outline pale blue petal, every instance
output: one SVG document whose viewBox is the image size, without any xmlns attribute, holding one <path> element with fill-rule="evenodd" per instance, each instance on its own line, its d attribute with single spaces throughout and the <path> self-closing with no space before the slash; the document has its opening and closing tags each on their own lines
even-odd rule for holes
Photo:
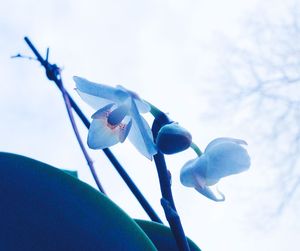
<svg viewBox="0 0 300 251">
<path fill-rule="evenodd" d="M 238 144 L 247 145 L 247 142 L 243 140 L 239 139 L 223 137 L 219 137 L 221 138 L 217 138 L 211 141 L 207 146 L 205 150 L 205 152 L 209 151 L 212 147 L 218 144 L 223 143 L 230 142 Z"/>
<path fill-rule="evenodd" d="M 117 125 L 121 123 L 121 122 L 125 117 L 128 113 L 129 112 L 129 108 L 128 105 L 123 105 L 119 106 L 110 113 L 108 117 L 108 123 L 112 125 Z"/>
<path fill-rule="evenodd" d="M 189 187 L 194 187 L 196 182 L 195 180 L 194 173 L 194 164 L 196 160 L 194 159 L 192 160 L 190 160 L 186 163 L 184 165 L 181 169 L 180 174 L 180 181 L 182 184 L 183 185 Z"/>
<path fill-rule="evenodd" d="M 153 141 L 153 138 L 151 130 L 149 126 L 145 120 L 141 116 L 138 112 L 135 102 L 131 101 L 131 107 L 130 114 L 133 120 L 132 123 L 132 127 L 129 133 L 129 139 L 132 143 L 137 149 L 138 151 L 151 160 L 152 160 L 152 156 L 157 153 L 156 147 Z"/>
<path fill-rule="evenodd" d="M 200 193 L 206 197 L 214 201 L 224 201 L 225 197 L 222 193 L 218 191 L 221 196 L 219 199 L 207 185 L 206 187 L 206 182 L 205 178 L 201 175 L 206 169 L 207 163 L 206 159 L 203 155 L 199 158 L 197 158 L 193 160 L 188 161 L 183 167 L 181 170 L 180 175 L 180 180 L 183 185 L 189 187 L 193 187 Z"/>
<path fill-rule="evenodd" d="M 126 92 L 118 88 L 116 88 L 109 86 L 101 84 L 94 83 L 82 78 L 74 76 L 73 78 L 76 83 L 76 86 L 79 91 L 89 95 L 94 96 L 100 98 L 99 103 L 102 99 L 111 101 L 118 104 L 121 103 L 129 97 L 130 95 Z M 95 101 L 93 98 L 91 106 L 95 105 L 94 102 Z M 89 100 L 85 101 L 89 104 Z"/>
<path fill-rule="evenodd" d="M 119 137 L 120 142 L 123 143 L 127 137 L 131 129 L 132 125 L 132 120 L 130 117 L 129 121 L 123 124 L 123 122 L 120 126 L 120 130 Z"/>
<path fill-rule="evenodd" d="M 132 91 L 127 89 L 120 85 L 116 85 L 118 86 L 116 87 L 124 91 L 129 93 L 133 99 L 137 107 L 139 113 L 145 113 L 150 112 L 151 108 L 149 104 L 140 98 L 139 95 Z"/>
<path fill-rule="evenodd" d="M 199 176 L 203 177 L 205 180 L 209 163 L 207 157 L 208 156 L 204 154 L 197 158 L 196 158 L 193 164 L 193 171 Z"/>
<path fill-rule="evenodd" d="M 139 113 L 145 113 L 150 112 L 151 108 L 149 104 L 144 101 L 140 99 L 134 99 L 134 103 L 135 102 L 138 109 Z"/>
<path fill-rule="evenodd" d="M 188 161 L 182 168 L 180 174 L 180 180 L 183 185 L 189 187 L 194 187 L 198 185 L 199 185 L 203 186 L 205 182 L 205 176 L 207 168 L 207 160 L 204 154 L 202 156 L 197 158 L 193 160 Z"/>
<path fill-rule="evenodd" d="M 107 112 L 111 110 L 110 109 L 115 105 L 113 103 L 109 103 L 111 104 L 108 104 L 96 111 L 92 116 L 93 119 L 99 119 L 105 117 L 104 114 L 105 116 Z"/>
<path fill-rule="evenodd" d="M 219 182 L 220 178 L 207 178 L 206 176 L 205 181 L 207 186 L 210 186 L 214 185 Z"/>
<path fill-rule="evenodd" d="M 242 172 L 246 170 L 250 167 L 250 158 L 247 152 L 243 147 L 238 144 L 229 141 L 227 142 L 220 143 L 211 147 L 209 151 L 203 155 L 206 155 L 208 160 L 208 167 L 206 173 L 206 180 L 212 179 L 213 180 L 222 178 L 229 175 L 236 174 Z"/>
<path fill-rule="evenodd" d="M 81 90 L 76 89 L 77 92 L 84 102 L 85 102 L 89 105 L 94 109 L 97 110 L 103 107 L 112 102 L 111 100 L 106 99 L 98 97 L 91 95 L 85 93 L 80 91 Z"/>
<path fill-rule="evenodd" d="M 219 198 L 216 196 L 210 188 L 206 186 L 204 187 L 196 186 L 198 187 L 195 187 L 196 190 L 203 195 L 208 198 L 214 201 L 219 202 L 224 201 L 225 199 L 224 193 L 223 195 L 220 191 L 218 191 L 221 197 Z"/>
<path fill-rule="evenodd" d="M 151 138 L 152 133 L 150 127 L 148 126 L 146 121 L 142 118 L 141 119 L 144 129 L 141 130 L 147 130 L 143 132 L 142 133 L 139 126 L 134 119 L 132 122 L 132 127 L 129 133 L 128 137 L 131 142 L 136 148 L 139 152 L 149 159 L 152 160 L 152 156 L 156 154 L 157 152 L 156 148 L 153 142 L 153 138 Z M 143 138 L 143 134 L 147 134 L 147 139 Z"/>
<path fill-rule="evenodd" d="M 210 186 L 215 184 L 220 180 L 218 179 L 208 179 L 206 174 L 208 166 L 208 162 L 205 155 L 203 155 L 195 160 L 191 160 L 186 163 L 182 168 L 180 174 L 180 180 L 183 185 L 189 187 L 203 186 L 205 185 Z"/>
<path fill-rule="evenodd" d="M 94 119 L 91 124 L 89 130 L 88 136 L 88 140 L 87 142 L 89 147 L 93 149 L 102 149 L 107 148 L 118 143 L 120 141 L 118 131 L 114 130 L 113 130 L 107 126 L 107 122 L 105 118 L 101 119 Z"/>
</svg>

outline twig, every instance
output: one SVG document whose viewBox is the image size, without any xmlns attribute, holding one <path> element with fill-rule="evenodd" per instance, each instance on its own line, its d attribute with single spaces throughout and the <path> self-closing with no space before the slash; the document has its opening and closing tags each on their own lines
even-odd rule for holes
<svg viewBox="0 0 300 251">
<path fill-rule="evenodd" d="M 23 55 L 19 53 L 13 56 L 11 56 L 12 59 L 17 58 L 26 58 L 24 59 L 39 61 L 37 60 L 39 59 L 35 58 L 29 56 Z"/>
<path fill-rule="evenodd" d="M 48 62 L 49 54 L 49 48 L 47 48 L 46 60 L 43 59 L 31 42 L 26 36 L 25 40 L 34 53 L 37 57 L 37 59 L 45 68 L 48 79 L 54 81 L 60 90 L 61 90 L 62 94 L 66 107 L 71 124 L 77 140 L 89 167 L 94 179 L 97 186 L 100 191 L 105 194 L 103 187 L 100 182 L 96 172 L 92 161 L 86 150 L 82 141 L 72 113 L 72 107 L 69 98 L 69 96 L 64 88 L 61 76 L 61 69 L 55 64 L 51 64 Z"/>
<path fill-rule="evenodd" d="M 152 221 L 162 223 L 161 219 L 159 217 L 143 195 L 132 180 L 125 170 L 114 155 L 109 148 L 107 148 L 102 150 L 106 156 L 110 161 L 114 167 L 118 172 L 126 184 L 137 199 L 141 205 Z M 40 54 L 31 42 L 26 36 L 24 39 L 36 56 L 38 60 L 44 67 L 46 71 L 46 74 L 49 80 L 54 81 L 60 90 L 63 91 L 60 87 L 62 84 L 59 68 L 54 64 L 51 64 L 43 59 Z M 75 102 L 65 89 L 64 90 L 65 93 L 68 98 L 70 104 L 79 117 L 86 127 L 87 129 L 91 126 L 89 121 Z"/>
<path fill-rule="evenodd" d="M 72 106 L 71 106 L 69 98 L 63 86 L 60 87 L 62 94 L 66 107 L 70 121 L 72 125 L 72 127 L 78 142 L 85 158 L 89 167 L 93 177 L 98 188 L 103 194 L 107 194 L 106 193 L 98 177 L 92 161 L 86 150 L 79 133 L 72 111 Z"/>
</svg>

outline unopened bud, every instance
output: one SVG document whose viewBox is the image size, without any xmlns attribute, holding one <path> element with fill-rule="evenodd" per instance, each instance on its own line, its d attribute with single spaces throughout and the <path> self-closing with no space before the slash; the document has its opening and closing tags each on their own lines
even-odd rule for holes
<svg viewBox="0 0 300 251">
<path fill-rule="evenodd" d="M 158 135 L 156 141 L 157 146 L 160 151 L 165 154 L 172 154 L 180 152 L 185 150 L 190 147 L 190 146 L 192 142 L 192 136 L 187 130 L 180 126 L 176 123 L 172 123 L 164 126 L 159 130 Z"/>
</svg>

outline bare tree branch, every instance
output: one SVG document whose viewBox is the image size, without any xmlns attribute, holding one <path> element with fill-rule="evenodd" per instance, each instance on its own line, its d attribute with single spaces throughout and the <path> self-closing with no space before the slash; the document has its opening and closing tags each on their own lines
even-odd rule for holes
<svg viewBox="0 0 300 251">
<path fill-rule="evenodd" d="M 245 108 L 249 113 L 249 119 L 253 121 L 257 139 L 263 139 L 265 144 L 261 144 L 261 151 L 268 152 L 268 156 L 272 156 L 269 160 L 270 170 L 276 170 L 277 178 L 273 186 L 280 196 L 277 207 L 276 212 L 281 213 L 289 202 L 299 196 L 300 184 L 300 14 L 300 6 L 296 3 L 288 7 L 288 14 L 281 18 L 265 15 L 260 18 L 251 19 L 247 24 L 247 28 L 250 34 L 238 44 L 232 43 L 226 48 L 227 52 L 223 65 L 222 72 L 218 79 L 224 87 L 225 102 L 230 103 L 235 110 L 241 106 L 240 113 L 244 112 Z"/>
</svg>

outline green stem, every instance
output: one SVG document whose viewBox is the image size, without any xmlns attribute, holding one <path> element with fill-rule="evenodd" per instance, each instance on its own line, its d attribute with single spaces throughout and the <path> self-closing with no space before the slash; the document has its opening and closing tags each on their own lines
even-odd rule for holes
<svg viewBox="0 0 300 251">
<path fill-rule="evenodd" d="M 163 113 L 161 110 L 149 102 L 145 100 L 142 101 L 146 102 L 151 108 L 150 113 L 152 114 L 154 118 L 158 117 L 159 115 Z"/>
<path fill-rule="evenodd" d="M 203 154 L 199 147 L 193 142 L 192 142 L 190 147 L 194 150 L 198 157 L 199 157 Z"/>
</svg>

